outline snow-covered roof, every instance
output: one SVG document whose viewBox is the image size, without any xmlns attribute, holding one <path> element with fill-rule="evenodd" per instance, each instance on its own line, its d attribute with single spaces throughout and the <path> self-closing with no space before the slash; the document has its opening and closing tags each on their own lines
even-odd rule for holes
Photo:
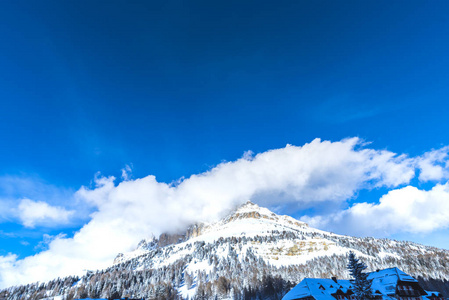
<svg viewBox="0 0 449 300">
<path fill-rule="evenodd" d="M 314 297 L 317 300 L 335 300 L 332 294 L 336 293 L 339 288 L 344 293 L 353 286 L 349 280 L 337 280 L 337 283 L 332 279 L 306 278 L 296 286 L 281 299 L 284 300 L 290 300 L 304 298 L 310 296 Z M 373 293 L 380 292 L 383 296 L 384 300 L 390 299 L 389 295 L 395 294 L 398 281 L 413 282 L 419 282 L 409 275 L 397 268 L 390 268 L 388 269 L 381 270 L 374 272 L 368 273 L 368 279 L 373 281 L 371 288 Z"/>
<path fill-rule="evenodd" d="M 396 268 L 390 268 L 381 270 L 374 272 L 368 273 L 368 279 L 373 281 L 371 287 L 373 291 L 378 290 L 381 294 L 386 295 L 390 295 L 396 292 L 397 281 L 415 282 L 419 282 L 409 275 L 399 269 L 395 267 Z"/>
<path fill-rule="evenodd" d="M 390 276 L 394 276 L 401 281 L 418 282 L 416 279 L 399 269 L 395 267 L 394 268 L 390 268 L 368 273 L 368 279 L 372 279 L 376 280 L 377 279 L 381 279 Z"/>
<path fill-rule="evenodd" d="M 441 293 L 437 291 L 424 291 L 427 293 L 426 297 L 437 296 L 437 297 L 441 296 Z"/>
<path fill-rule="evenodd" d="M 352 285 L 349 280 L 339 280 L 335 281 L 331 279 L 311 278 L 306 278 L 302 281 L 283 297 L 282 300 L 290 300 L 312 296 L 317 300 L 335 300 L 335 298 L 331 295 L 337 292 L 338 288 L 344 293 L 353 286 Z"/>
</svg>

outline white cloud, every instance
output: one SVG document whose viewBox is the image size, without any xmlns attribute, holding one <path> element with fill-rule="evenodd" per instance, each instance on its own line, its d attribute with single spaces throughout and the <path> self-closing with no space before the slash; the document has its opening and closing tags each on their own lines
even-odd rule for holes
<svg viewBox="0 0 449 300">
<path fill-rule="evenodd" d="M 40 177 L 33 176 L 3 175 L 5 176 L 0 176 L 0 197 L 4 199 L 9 199 L 9 200 L 21 198 L 28 198 L 37 201 L 56 202 L 60 199 L 67 199 L 73 194 L 73 190 L 66 188 L 57 187 L 44 181 Z"/>
<path fill-rule="evenodd" d="M 340 232 L 365 235 L 370 234 L 378 234 L 389 235 L 400 232 L 421 233 L 425 233 L 449 227 L 449 183 L 444 184 L 438 184 L 428 191 L 419 189 L 412 186 L 408 186 L 390 191 L 380 199 L 379 203 L 358 203 L 346 210 L 326 216 L 304 217 L 301 219 L 307 222 L 312 226 L 328 228 L 339 228 Z"/>
<path fill-rule="evenodd" d="M 448 159 L 449 155 L 449 145 L 440 149 L 430 151 L 426 153 L 422 156 L 417 158 L 416 161 L 417 166 L 420 170 L 419 179 L 421 181 L 429 181 L 436 180 L 449 179 L 449 163 Z"/>
<path fill-rule="evenodd" d="M 246 160 L 252 160 L 254 155 L 254 152 L 250 150 L 246 151 L 245 151 L 242 158 Z"/>
<path fill-rule="evenodd" d="M 4 282 L 3 280 L 7 275 L 8 277 L 8 273 L 15 268 L 15 265 L 14 265 L 17 260 L 17 255 L 13 254 L 9 254 L 5 256 L 0 256 L 0 271 L 2 282 Z"/>
<path fill-rule="evenodd" d="M 14 202 L 8 199 L 0 199 L 0 222 L 2 222 L 9 219 L 13 216 L 14 206 Z"/>
<path fill-rule="evenodd" d="M 121 170 L 122 176 L 121 174 L 122 179 L 126 181 L 130 179 L 132 174 L 132 170 L 131 166 L 127 165 L 124 165 L 126 166 L 122 169 Z"/>
<path fill-rule="evenodd" d="M 48 226 L 53 226 L 61 224 L 65 224 L 69 222 L 69 218 L 74 214 L 74 211 L 66 211 L 63 207 L 51 206 L 48 203 L 40 201 L 33 201 L 29 199 L 22 199 L 18 207 L 18 216 L 24 226 L 32 228 L 37 225 Z"/>
<path fill-rule="evenodd" d="M 21 211 L 17 208 L 22 199 L 33 199 L 33 202 L 51 203 L 54 206 L 61 206 L 73 209 L 76 205 L 77 209 L 77 216 L 71 216 L 71 220 L 79 222 L 85 221 L 85 211 L 89 209 L 86 207 L 79 208 L 73 198 L 74 191 L 70 189 L 58 187 L 47 183 L 41 179 L 35 176 L 23 176 L 5 175 L 0 177 L 0 223 L 5 221 L 12 222 L 17 221 L 22 222 L 20 217 Z"/>
<path fill-rule="evenodd" d="M 43 234 L 43 239 L 35 246 L 35 250 L 47 250 L 49 246 L 49 245 L 53 240 L 58 239 L 65 238 L 66 235 L 62 233 L 59 234 L 55 236 L 47 234 Z"/>
<path fill-rule="evenodd" d="M 264 204 L 273 205 L 286 204 L 279 201 L 288 201 L 300 204 L 343 203 L 357 194 L 359 190 L 384 186 L 390 188 L 409 183 L 415 175 L 415 163 L 414 159 L 387 151 L 382 151 L 366 148 L 357 137 L 336 142 L 322 141 L 317 139 L 301 147 L 288 145 L 284 148 L 268 151 L 255 155 L 248 152 L 238 161 L 222 163 L 205 173 L 194 175 L 175 184 L 158 183 L 153 175 L 134 180 L 124 176 L 125 180 L 115 186 L 113 177 L 96 177 L 94 189 L 83 187 L 76 193 L 75 198 L 97 208 L 91 215 L 91 220 L 85 225 L 71 238 L 57 237 L 48 244 L 48 249 L 30 257 L 20 260 L 15 259 L 0 274 L 0 286 L 6 286 L 38 280 L 44 281 L 55 277 L 71 274 L 81 274 L 83 270 L 103 268 L 109 265 L 117 253 L 132 250 L 141 239 L 153 233 L 157 235 L 163 232 L 178 230 L 189 224 L 199 221 L 212 221 L 246 200 L 262 198 L 267 199 Z M 25 208 L 31 205 L 40 207 L 38 216 L 59 216 L 60 222 L 67 211 L 36 202 L 26 202 Z M 28 225 L 37 224 L 42 219 L 30 213 L 31 217 Z"/>
</svg>

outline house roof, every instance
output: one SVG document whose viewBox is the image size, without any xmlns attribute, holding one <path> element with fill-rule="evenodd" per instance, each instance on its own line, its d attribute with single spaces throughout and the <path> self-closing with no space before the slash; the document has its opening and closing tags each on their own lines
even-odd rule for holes
<svg viewBox="0 0 449 300">
<path fill-rule="evenodd" d="M 434 296 L 439 297 L 441 296 L 441 293 L 437 291 L 426 291 L 427 295 L 426 297 L 430 297 Z"/>
<path fill-rule="evenodd" d="M 337 280 L 337 282 L 331 279 L 311 278 L 306 278 L 302 281 L 285 295 L 281 300 L 290 300 L 304 298 L 310 296 L 314 297 L 317 300 L 335 300 L 332 294 L 336 293 L 339 288 L 344 293 L 345 293 L 352 288 L 352 283 L 348 280 Z M 398 281 L 405 282 L 414 282 L 418 283 L 418 281 L 409 275 L 397 268 L 390 268 L 388 269 L 381 270 L 374 272 L 368 273 L 368 280 L 372 280 L 371 288 L 373 293 L 382 294 L 384 300 L 389 299 L 393 299 L 387 295 L 395 294 Z"/>
<path fill-rule="evenodd" d="M 311 278 L 306 278 L 296 286 L 281 299 L 286 300 L 290 300 L 308 297 L 309 296 L 313 296 L 317 300 L 335 300 L 335 298 L 331 295 L 335 293 L 340 289 L 345 294 L 352 285 L 349 280 L 337 280 L 337 282 L 331 279 Z"/>
<path fill-rule="evenodd" d="M 379 290 L 381 294 L 388 295 L 395 294 L 396 288 L 398 281 L 413 282 L 419 282 L 409 275 L 397 268 L 389 268 L 387 269 L 381 270 L 374 272 L 368 273 L 368 279 L 373 281 L 371 287 L 373 291 Z"/>
</svg>

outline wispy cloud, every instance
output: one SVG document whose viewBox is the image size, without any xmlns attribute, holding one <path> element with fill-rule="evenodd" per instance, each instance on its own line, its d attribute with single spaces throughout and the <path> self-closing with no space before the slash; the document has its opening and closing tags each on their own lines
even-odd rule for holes
<svg viewBox="0 0 449 300">
<path fill-rule="evenodd" d="M 124 165 L 126 166 L 122 169 L 121 170 L 121 176 L 122 180 L 126 181 L 130 179 L 132 175 L 132 164 L 131 166 L 129 165 Z"/>
<path fill-rule="evenodd" d="M 55 236 L 47 234 L 43 234 L 43 239 L 35 246 L 35 250 L 47 250 L 51 242 L 55 240 L 56 239 L 65 238 L 66 235 L 61 233 Z"/>
<path fill-rule="evenodd" d="M 29 199 L 22 199 L 18 207 L 18 216 L 22 223 L 26 227 L 35 227 L 36 225 L 47 226 L 51 227 L 62 224 L 66 224 L 69 222 L 69 218 L 74 215 L 74 211 L 70 211 L 58 206 L 52 206 L 44 202 L 40 201 L 33 201 Z"/>
<path fill-rule="evenodd" d="M 28 175 L 6 175 L 4 176 L 0 176 L 0 197 L 4 199 L 9 199 L 28 198 L 40 201 L 54 202 L 60 199 L 66 199 L 72 195 L 74 191 L 70 189 L 58 187 L 48 183 L 36 176 Z"/>
<path fill-rule="evenodd" d="M 449 146 L 446 146 L 439 149 L 430 151 L 421 156 L 416 159 L 417 166 L 420 171 L 419 178 L 420 181 L 429 181 L 436 180 L 449 179 L 449 159 L 448 161 L 449 153 Z"/>
<path fill-rule="evenodd" d="M 362 101 L 356 102 L 348 96 L 340 95 L 340 96 L 331 98 L 315 106 L 312 111 L 312 116 L 321 122 L 336 123 L 344 123 L 348 122 L 372 117 L 381 113 L 385 110 L 378 105 L 367 106 L 366 102 Z"/>
<path fill-rule="evenodd" d="M 8 220 L 12 219 L 14 214 L 14 202 L 9 199 L 4 199 L 0 198 L 0 223 Z"/>
<path fill-rule="evenodd" d="M 92 208 L 85 204 L 79 205 L 74 197 L 75 191 L 69 188 L 58 187 L 48 183 L 35 176 L 17 175 L 11 176 L 0 176 L 0 222 L 18 222 L 30 228 L 37 226 L 55 227 L 60 226 L 83 222 L 88 218 L 88 214 L 92 211 Z"/>
<path fill-rule="evenodd" d="M 18 236 L 15 233 L 11 232 L 6 232 L 2 230 L 0 230 L 0 236 L 3 237 L 10 238 L 14 238 Z"/>
</svg>

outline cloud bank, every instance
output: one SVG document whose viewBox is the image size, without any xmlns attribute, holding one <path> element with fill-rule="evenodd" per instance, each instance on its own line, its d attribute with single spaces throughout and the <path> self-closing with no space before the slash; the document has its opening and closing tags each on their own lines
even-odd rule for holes
<svg viewBox="0 0 449 300">
<path fill-rule="evenodd" d="M 272 150 L 255 155 L 247 151 L 241 159 L 220 164 L 208 171 L 171 184 L 158 182 L 154 175 L 132 180 L 129 167 L 124 169 L 121 182 L 116 185 L 114 177 L 97 177 L 93 188 L 82 187 L 73 195 L 79 202 L 96 208 L 90 219 L 73 237 L 56 236 L 48 245 L 47 250 L 21 260 L 12 254 L 0 258 L 0 286 L 4 287 L 20 283 L 49 280 L 57 276 L 84 273 L 86 269 L 98 269 L 107 267 L 118 253 L 132 250 L 141 239 L 150 235 L 179 230 L 194 222 L 215 220 L 236 206 L 248 200 L 268 195 L 265 205 L 275 206 L 290 203 L 309 205 L 318 205 L 331 202 L 341 204 L 355 197 L 360 190 L 384 187 L 390 189 L 401 188 L 384 196 L 378 205 L 357 204 L 341 214 L 354 215 L 369 208 L 372 218 L 400 205 L 401 201 L 407 201 L 407 194 L 400 201 L 397 194 L 406 193 L 415 194 L 418 190 L 406 187 L 415 176 L 416 170 L 420 170 L 420 180 L 442 179 L 445 175 L 444 157 L 427 154 L 422 157 L 412 158 L 383 150 L 369 149 L 358 137 L 335 142 L 316 140 L 301 147 L 288 145 L 284 148 Z M 444 197 L 447 185 L 437 185 L 431 196 L 416 196 L 415 204 L 417 210 L 422 202 L 430 203 L 435 195 Z M 55 210 L 61 221 L 68 211 L 52 207 L 41 211 Z M 443 170 L 439 173 L 428 166 L 437 161 Z M 319 217 L 309 217 L 309 221 L 319 224 Z M 40 218 L 31 218 L 29 225 L 36 224 Z M 338 220 L 339 215 L 333 214 L 333 219 Z M 428 229 L 436 226 L 429 224 Z"/>
</svg>

